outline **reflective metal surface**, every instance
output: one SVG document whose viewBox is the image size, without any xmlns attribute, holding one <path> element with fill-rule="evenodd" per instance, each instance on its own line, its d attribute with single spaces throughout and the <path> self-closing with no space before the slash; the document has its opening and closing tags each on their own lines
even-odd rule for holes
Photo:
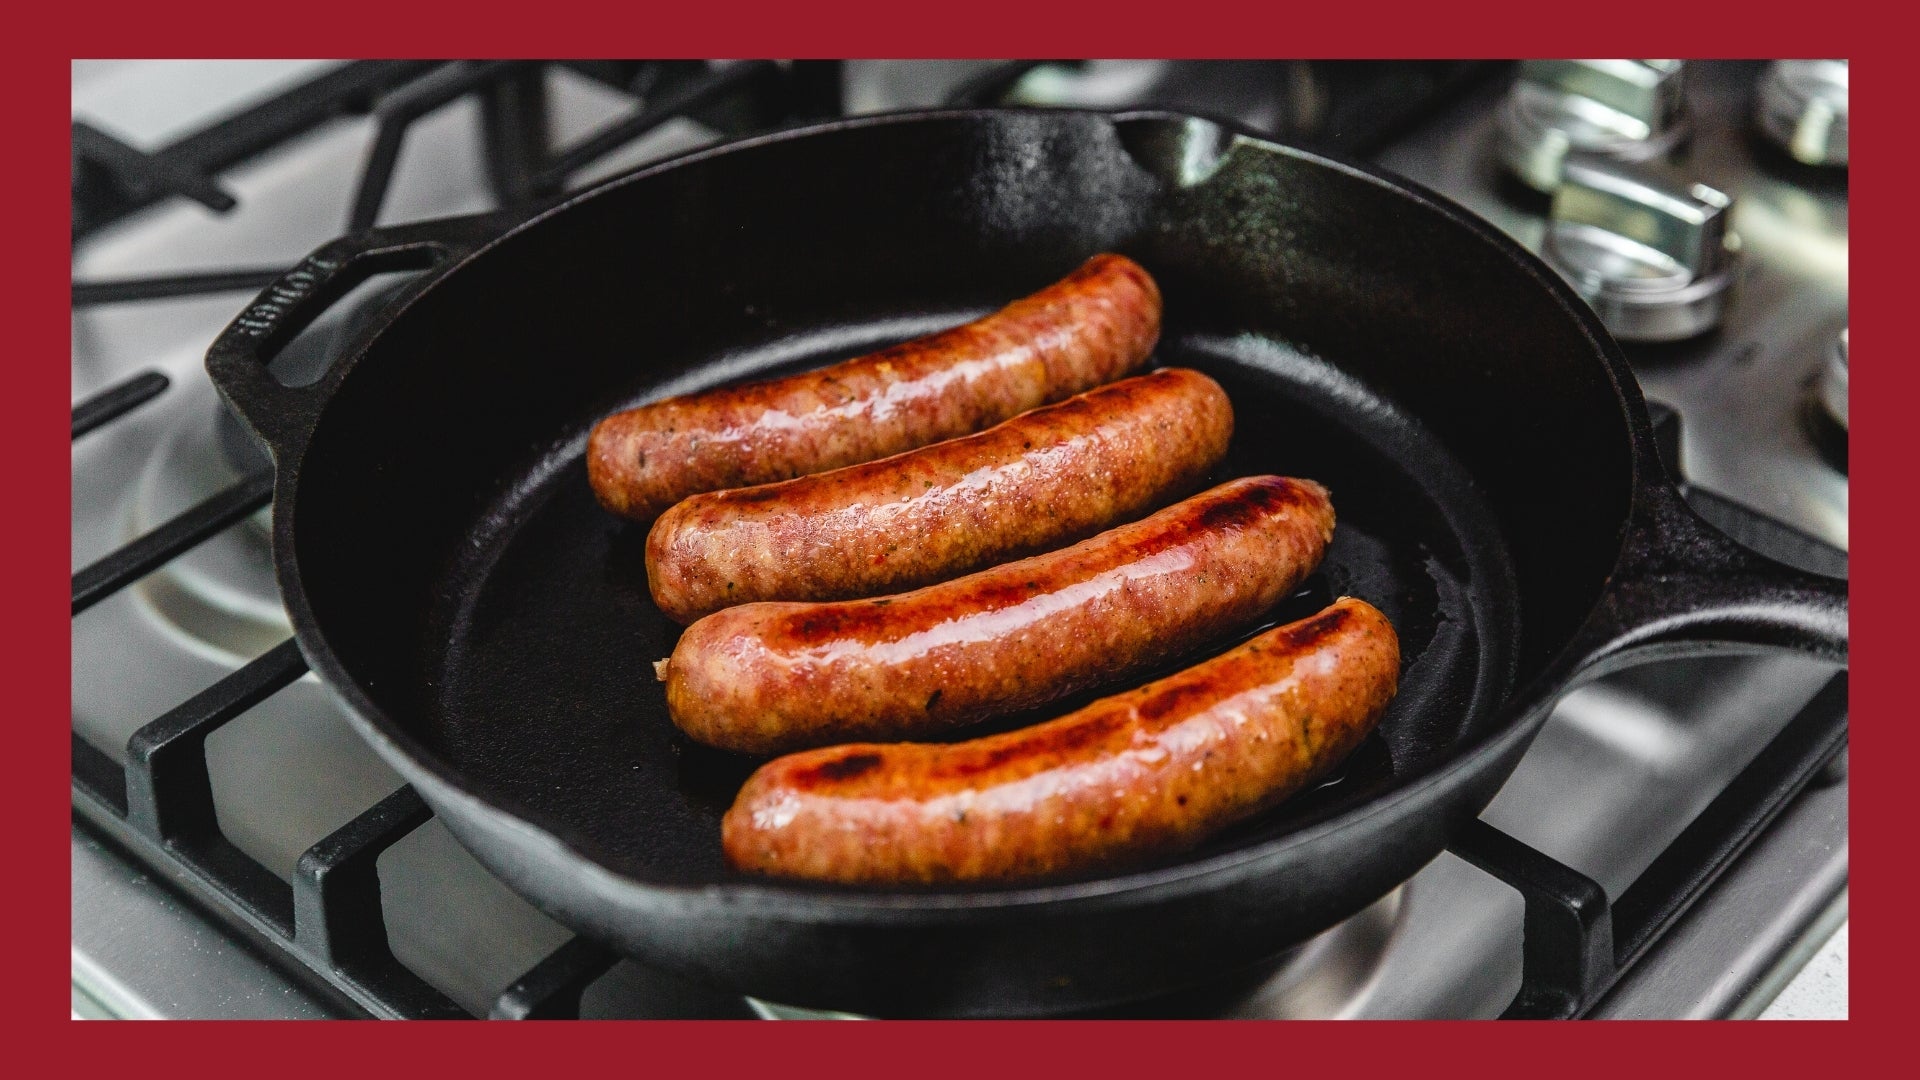
<svg viewBox="0 0 1920 1080">
<path fill-rule="evenodd" d="M 1716 792 L 1825 680 L 1827 671 L 1797 658 L 1661 665 L 1628 673 L 1569 694 L 1484 819 L 1598 881 L 1615 899 Z M 1517 894 L 1447 854 L 1408 883 L 1409 905 L 1401 931 L 1370 996 L 1353 1011 L 1356 1016 L 1495 1017 L 1519 988 L 1522 905 Z M 1682 965 L 1672 981 L 1677 993 L 1701 994 L 1723 973 L 1717 968 Z"/>
<path fill-rule="evenodd" d="M 1616 337 L 1623 341 L 1674 341 L 1696 336 L 1719 323 L 1735 273 L 1736 248 L 1726 226 L 1733 200 L 1708 185 L 1675 180 L 1644 166 L 1628 166 L 1584 156 L 1568 162 L 1554 197 L 1541 254 L 1574 285 Z"/>
<path fill-rule="evenodd" d="M 1772 63 L 1760 82 L 1755 109 L 1755 122 L 1766 135 L 1796 160 L 1812 165 L 1846 166 L 1848 162 L 1848 102 L 1849 62 L 1845 60 L 1791 60 Z"/>
<path fill-rule="evenodd" d="M 1685 95 L 1686 64 L 1677 60 L 1606 59 L 1602 60 L 1531 60 L 1523 63 L 1518 77 L 1498 111 L 1499 157 L 1515 177 L 1539 191 L 1551 192 L 1559 185 L 1569 154 L 1586 154 L 1624 162 L 1643 162 L 1667 155 L 1690 134 Z"/>
<path fill-rule="evenodd" d="M 75 1011 L 86 1017 L 311 1019 L 335 1014 L 181 903 L 173 895 L 92 838 L 76 830 L 71 843 L 72 955 Z"/>
<path fill-rule="evenodd" d="M 1729 226 L 1741 238 L 1744 269 L 1719 332 L 1672 344 L 1627 349 L 1646 395 L 1678 409 L 1682 416 L 1682 462 L 1687 479 L 1844 548 L 1847 537 L 1848 478 L 1823 459 L 1799 419 L 1804 390 L 1826 360 L 1829 345 L 1847 324 L 1848 206 L 1845 174 L 1788 172 L 1757 151 L 1746 121 L 1761 64 L 1696 61 L 1690 65 L 1688 98 L 1696 133 L 1679 168 L 1685 176 L 1726 193 L 1737 202 Z M 1381 155 L 1381 163 L 1456 200 L 1538 251 L 1547 232 L 1545 206 L 1503 184 L 1497 150 L 1499 89 L 1491 89 L 1434 120 Z"/>
<path fill-rule="evenodd" d="M 1847 846 L 1845 784 L 1808 791 L 1787 811 L 1701 905 L 1682 919 L 1658 952 L 1646 958 L 1595 1012 L 1601 1018 L 1739 1018 L 1759 1015 L 1846 919 Z"/>
<path fill-rule="evenodd" d="M 1839 925 L 1824 942 L 1811 949 L 1805 965 L 1757 1016 L 1763 1020 L 1835 1019 L 1850 1015 L 1849 956 L 1849 931 L 1846 922 L 1846 899 L 1844 895 L 1833 907 Z M 1832 917 L 1822 917 L 1823 924 Z"/>
</svg>

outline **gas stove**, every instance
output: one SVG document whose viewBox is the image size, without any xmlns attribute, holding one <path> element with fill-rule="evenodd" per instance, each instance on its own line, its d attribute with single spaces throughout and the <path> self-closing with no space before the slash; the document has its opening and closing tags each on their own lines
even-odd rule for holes
<svg viewBox="0 0 1920 1080">
<path fill-rule="evenodd" d="M 550 920 L 484 872 L 359 738 L 295 654 L 268 560 L 266 461 L 217 400 L 200 365 L 211 337 L 272 277 L 331 236 L 368 225 L 523 205 L 722 138 L 832 115 L 943 105 L 1163 106 L 1211 114 L 1310 147 L 1375 162 L 1433 188 L 1548 256 L 1621 336 L 1695 507 L 1749 546 L 1810 569 L 1845 575 L 1847 214 L 1844 63 L 1034 62 L 80 62 L 74 64 L 73 328 L 73 984 L 77 1014 L 199 1017 L 446 1016 L 729 1017 L 822 1015 L 727 994 L 615 957 Z M 1401 887 L 1259 976 L 1131 1008 L 1136 1016 L 1380 1017 L 1844 1015 L 1847 844 L 1844 674 L 1797 656 L 1674 661 L 1634 669 L 1570 692 L 1479 825 Z M 292 343 L 279 363 L 320 368 L 393 284 L 376 277 Z M 168 840 L 189 817 L 205 841 L 186 849 Z"/>
</svg>

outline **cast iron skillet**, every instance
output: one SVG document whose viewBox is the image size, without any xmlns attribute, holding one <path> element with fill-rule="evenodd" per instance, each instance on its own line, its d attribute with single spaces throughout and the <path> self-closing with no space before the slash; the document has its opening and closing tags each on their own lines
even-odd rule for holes
<svg viewBox="0 0 1920 1080">
<path fill-rule="evenodd" d="M 260 296 L 212 346 L 208 371 L 275 459 L 274 558 L 301 649 L 372 743 L 485 865 L 560 921 L 646 961 L 775 1001 L 888 1014 L 1052 1013 L 1155 996 L 1263 962 L 1375 900 L 1431 859 L 1497 792 L 1558 696 L 1574 683 L 1635 659 L 1740 648 L 1788 647 L 1846 662 L 1846 585 L 1783 568 L 1735 546 L 1687 510 L 1657 461 L 1640 392 L 1614 343 L 1549 269 L 1491 228 L 1407 182 L 1178 115 L 976 110 L 856 119 L 721 146 L 621 177 L 521 222 L 469 217 L 377 231 L 328 244 Z M 596 508 L 581 465 L 585 432 L 604 413 L 648 399 L 819 364 L 985 313 L 1109 249 L 1135 256 L 1162 284 L 1167 319 L 1157 361 L 1209 371 L 1233 396 L 1239 433 L 1222 477 L 1264 471 L 1317 478 L 1333 490 L 1340 524 L 1324 570 L 1275 617 L 1301 616 L 1340 592 L 1372 600 L 1400 630 L 1406 666 L 1399 698 L 1339 780 L 1180 857 L 1043 887 L 876 891 L 771 883 L 730 873 L 719 855 L 719 817 L 753 763 L 689 745 L 672 730 L 647 662 L 668 655 L 677 632 L 648 603 L 641 530 Z M 426 269 L 314 385 L 284 386 L 267 363 L 316 313 L 370 273 Z"/>
</svg>

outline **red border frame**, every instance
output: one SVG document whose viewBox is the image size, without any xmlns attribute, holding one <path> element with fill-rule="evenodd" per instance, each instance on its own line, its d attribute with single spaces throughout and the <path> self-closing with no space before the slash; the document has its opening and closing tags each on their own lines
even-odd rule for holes
<svg viewBox="0 0 1920 1080">
<path fill-rule="evenodd" d="M 435 55 L 928 56 L 1064 55 L 1153 56 L 1475 56 L 1647 51 L 1650 40 L 1672 55 L 1845 55 L 1861 61 L 1865 123 L 1854 120 L 1851 206 L 1869 217 L 1853 257 L 1865 265 L 1854 324 L 1871 355 L 1892 332 L 1883 299 L 1901 281 L 1894 257 L 1912 228 L 1882 195 L 1910 152 L 1880 119 L 1902 98 L 1889 73 L 1900 70 L 1893 21 L 1766 2 L 1730 12 L 1709 5 L 1559 10 L 1505 0 L 1483 5 L 1261 5 L 1246 11 L 1205 3 L 1125 3 L 1078 11 L 990 0 L 948 10 L 864 1 L 834 5 L 655 4 L 593 9 L 467 6 L 425 12 L 352 0 L 318 7 L 211 4 L 40 8 L 41 26 L 16 22 L 15 54 L 1 69 L 15 138 L 2 206 L 49 207 L 64 197 L 69 56 Z M 710 1025 L 362 1025 L 328 1028 L 326 1043 L 303 1053 L 281 1025 L 169 1025 L 127 1036 L 124 1028 L 38 1025 L 26 1044 L 85 1068 L 132 1061 L 334 1072 L 349 1053 L 436 1067 L 712 1066 L 716 1063 L 951 1076 L 986 1065 L 1159 1070 L 1326 1067 L 1367 1072 L 1403 1061 L 1431 1068 L 1459 1060 L 1482 1073 L 1489 1050 L 1515 1069 L 1600 1073 L 1686 1051 L 1728 1065 L 1832 1067 L 1889 1025 L 1915 959 L 1910 935 L 1884 929 L 1911 876 L 1894 765 L 1918 759 L 1893 673 L 1897 615 L 1912 592 L 1887 543 L 1908 515 L 1892 500 L 1868 496 L 1854 537 L 1854 578 L 1865 577 L 1866 677 L 1852 684 L 1867 720 L 1863 753 L 1852 755 L 1853 835 L 1865 854 L 1854 858 L 1852 984 L 1862 990 L 1845 1025 L 1382 1025 L 1371 1027 L 1091 1023 L 996 1024 L 981 1032 L 942 1025 L 745 1025 L 721 1034 Z M 69 695 L 60 660 L 71 651 L 54 568 L 66 558 L 52 521 L 69 497 L 68 463 L 58 451 L 57 314 L 68 302 L 52 269 L 69 241 L 63 217 L 32 211 L 11 219 L 16 242 L 7 267 L 16 390 L 0 407 L 16 502 L 9 611 L 0 628 L 22 697 L 16 722 L 26 746 L 1 797 L 11 815 L 15 883 L 3 899 L 23 955 L 4 985 L 9 1017 L 62 1020 L 57 927 L 71 917 L 51 879 L 65 862 L 67 750 L 50 721 Z M 1894 410 L 1913 400 L 1914 367 L 1870 365 L 1852 479 L 1873 492 L 1896 459 Z"/>
</svg>

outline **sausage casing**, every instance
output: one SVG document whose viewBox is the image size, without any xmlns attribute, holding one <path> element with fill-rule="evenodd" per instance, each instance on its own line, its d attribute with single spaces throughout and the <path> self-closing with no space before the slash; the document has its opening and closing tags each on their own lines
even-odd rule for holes
<svg viewBox="0 0 1920 1080">
<path fill-rule="evenodd" d="M 699 494 L 678 503 L 657 520 L 648 536 L 646 563 L 650 590 L 660 611 L 684 624 L 726 607 L 765 600 L 836 600 L 900 592 L 1071 543 L 1193 492 L 1225 454 L 1234 424 L 1231 406 L 1219 384 L 1195 370 L 1169 369 L 1120 381 L 1026 413 L 980 433 L 874 461 L 778 483 Z"/>
<path fill-rule="evenodd" d="M 779 379 L 673 398 L 610 415 L 592 429 L 587 451 L 588 478 L 601 504 L 612 512 L 647 521 L 694 493 L 766 483 L 873 460 L 973 432 L 1128 374 L 1143 364 L 1158 340 L 1162 297 L 1146 270 L 1122 255 L 1095 256 L 1061 281 L 976 321 L 832 366 Z"/>
<path fill-rule="evenodd" d="M 866 885 L 1030 880 L 1077 874 L 1191 847 L 1218 830 L 1279 803 L 1325 775 L 1373 729 L 1397 689 L 1400 660 L 1397 637 L 1385 616 L 1364 601 L 1345 597 L 1318 615 L 1269 631 L 1211 660 L 1041 725 L 962 743 L 849 744 L 780 757 L 752 774 L 723 820 L 723 851 L 737 869 L 783 877 Z"/>
<path fill-rule="evenodd" d="M 725 749 L 764 754 L 847 741 L 910 738 L 1034 706 L 1150 666 L 1251 622 L 1295 589 L 1317 566 L 1331 538 L 1335 515 L 1326 489 L 1310 481 L 1259 475 L 1232 481 L 1078 544 L 888 598 L 827 603 L 766 602 L 727 608 L 698 621 L 684 632 L 665 668 L 667 705 L 674 722 L 693 739 Z"/>
</svg>

